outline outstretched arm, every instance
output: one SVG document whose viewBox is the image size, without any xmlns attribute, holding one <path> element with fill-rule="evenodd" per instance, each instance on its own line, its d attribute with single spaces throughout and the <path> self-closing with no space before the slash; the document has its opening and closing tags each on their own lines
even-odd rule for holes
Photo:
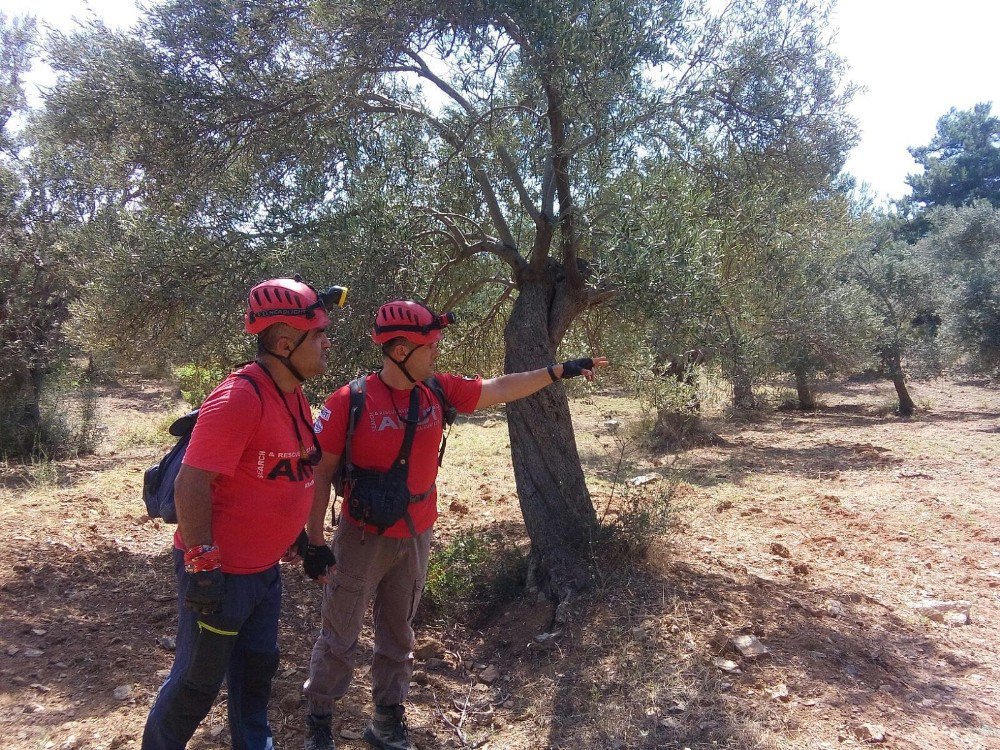
<svg viewBox="0 0 1000 750">
<path fill-rule="evenodd" d="M 570 360 L 548 367 L 526 372 L 508 374 L 483 381 L 481 395 L 476 406 L 477 410 L 526 397 L 542 389 L 556 380 L 581 375 L 589 381 L 593 381 L 595 369 L 607 366 L 608 362 L 604 356 L 591 359 Z"/>
</svg>

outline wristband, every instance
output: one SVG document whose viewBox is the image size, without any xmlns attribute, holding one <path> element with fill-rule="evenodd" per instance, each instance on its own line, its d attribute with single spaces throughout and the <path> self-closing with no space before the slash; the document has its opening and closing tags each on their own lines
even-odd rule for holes
<svg viewBox="0 0 1000 750">
<path fill-rule="evenodd" d="M 554 365 L 548 365 L 546 369 L 552 381 L 555 382 L 560 379 L 560 378 L 555 375 L 554 369 Z"/>
<path fill-rule="evenodd" d="M 185 572 L 192 574 L 212 571 L 221 568 L 221 554 L 217 546 L 211 545 L 199 545 L 188 549 L 184 553 Z"/>
</svg>

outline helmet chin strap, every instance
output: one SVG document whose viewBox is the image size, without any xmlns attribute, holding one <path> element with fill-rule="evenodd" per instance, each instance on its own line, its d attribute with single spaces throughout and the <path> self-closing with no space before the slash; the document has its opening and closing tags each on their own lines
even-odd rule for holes
<svg viewBox="0 0 1000 750">
<path fill-rule="evenodd" d="M 423 346 L 423 344 L 417 344 L 414 348 L 410 350 L 406 356 L 401 360 L 396 360 L 387 354 L 387 356 L 407 378 L 411 383 L 416 384 L 417 381 L 412 377 L 406 368 L 405 365 L 409 359 L 417 350 Z"/>
<path fill-rule="evenodd" d="M 285 366 L 293 376 L 301 383 L 306 380 L 294 365 L 290 358 L 294 352 L 304 341 L 310 331 L 306 330 L 290 350 L 287 355 L 282 355 L 265 348 L 264 351 L 275 358 Z"/>
</svg>

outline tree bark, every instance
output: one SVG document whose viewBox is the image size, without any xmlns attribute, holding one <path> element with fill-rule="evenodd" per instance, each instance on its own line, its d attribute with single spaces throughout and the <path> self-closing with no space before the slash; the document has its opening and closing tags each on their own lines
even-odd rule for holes
<svg viewBox="0 0 1000 750">
<path fill-rule="evenodd" d="M 796 387 L 800 410 L 814 410 L 816 407 L 815 400 L 808 373 L 804 367 L 795 367 L 795 373 Z"/>
<path fill-rule="evenodd" d="M 736 349 L 732 358 L 731 381 L 733 392 L 733 409 L 740 411 L 757 409 L 757 401 L 753 389 L 753 377 L 742 350 Z"/>
<path fill-rule="evenodd" d="M 901 416 L 912 416 L 917 409 L 909 394 L 898 350 L 891 350 L 883 355 L 886 366 L 896 391 L 899 405 L 898 411 Z"/>
<path fill-rule="evenodd" d="M 522 512 L 531 544 L 530 585 L 535 586 L 555 602 L 562 602 L 587 585 L 589 577 L 589 546 L 598 522 L 579 459 L 566 391 L 561 383 L 555 383 L 529 397 L 506 404 L 514 473 Z M 520 372 L 544 367 L 554 362 L 557 346 L 572 320 L 585 306 L 583 295 L 572 290 L 563 277 L 546 273 L 543 280 L 522 282 L 505 331 L 505 373 Z"/>
</svg>

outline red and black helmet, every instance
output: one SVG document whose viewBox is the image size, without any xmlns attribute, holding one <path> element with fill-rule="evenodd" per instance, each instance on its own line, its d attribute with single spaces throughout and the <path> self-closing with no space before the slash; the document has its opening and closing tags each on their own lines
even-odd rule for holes
<svg viewBox="0 0 1000 750">
<path fill-rule="evenodd" d="M 327 311 L 327 304 L 342 306 L 346 300 L 347 288 L 333 287 L 321 295 L 312 286 L 297 278 L 278 278 L 265 281 L 253 287 L 248 296 L 248 304 L 245 313 L 245 330 L 251 334 L 257 334 L 276 323 L 284 323 L 296 329 L 304 331 L 329 326 L 330 320 Z"/>
<path fill-rule="evenodd" d="M 411 300 L 396 300 L 382 305 L 378 310 L 372 337 L 375 343 L 383 344 L 397 337 L 403 337 L 417 344 L 428 344 L 440 340 L 442 329 L 455 321 L 454 312 L 447 312 L 439 315 L 422 303 Z"/>
</svg>

